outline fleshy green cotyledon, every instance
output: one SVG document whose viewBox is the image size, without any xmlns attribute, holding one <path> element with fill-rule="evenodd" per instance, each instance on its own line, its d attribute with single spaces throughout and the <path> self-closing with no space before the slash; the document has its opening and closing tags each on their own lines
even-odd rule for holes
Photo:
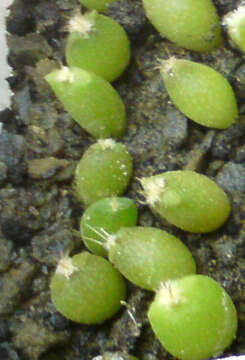
<svg viewBox="0 0 245 360">
<path fill-rule="evenodd" d="M 70 68 L 64 65 L 61 69 L 56 70 L 45 76 L 46 81 L 50 84 L 57 97 L 76 122 L 90 134 L 96 138 L 121 137 L 125 131 L 126 125 L 126 113 L 125 106 L 117 91 L 113 88 L 109 82 L 91 72 L 76 67 Z"/>
<path fill-rule="evenodd" d="M 231 209 L 230 202 L 228 197 L 221 187 L 220 187 L 212 180 L 206 176 L 193 171 L 183 170 L 165 172 L 157 175 L 144 178 L 140 180 L 147 203 L 156 214 L 165 219 L 170 223 L 186 231 L 197 233 L 204 233 L 213 231 L 222 226 L 229 216 Z"/>
<path fill-rule="evenodd" d="M 236 336 L 237 326 L 237 313 L 234 305 L 230 297 L 220 284 L 208 276 L 194 274 L 163 283 L 157 292 L 156 296 L 149 309 L 148 316 L 152 327 L 156 335 L 166 350 L 173 356 L 181 360 L 206 360 L 217 356 L 223 352 L 232 342 Z"/>
<path fill-rule="evenodd" d="M 112 139 L 100 139 L 98 142 L 92 145 L 86 150 L 76 168 L 75 175 L 75 185 L 74 185 L 76 196 L 86 207 L 96 201 L 106 197 L 117 196 L 121 196 L 127 188 L 131 179 L 133 172 L 133 160 L 125 145 L 121 143 L 116 142 Z"/>
<path fill-rule="evenodd" d="M 223 41 L 222 30 L 221 23 L 215 7 L 212 0 L 143 0 L 143 4 L 148 18 L 160 33 L 163 36 L 176 43 L 180 46 L 192 50 L 202 52 L 208 52 L 221 45 Z"/>
<path fill-rule="evenodd" d="M 95 324 L 103 322 L 113 316 L 120 308 L 126 296 L 126 285 L 124 280 L 120 273 L 104 258 L 86 252 L 82 252 L 71 257 L 67 255 L 61 258 L 59 262 L 50 284 L 52 301 L 59 312 L 63 314 L 66 318 L 79 323 L 90 324 Z"/>
<path fill-rule="evenodd" d="M 159 68 L 167 91 L 171 99 L 178 109 L 191 119 L 197 123 L 211 128 L 224 129 L 235 123 L 238 117 L 238 109 L 235 94 L 227 79 L 221 74 L 213 69 L 209 66 L 188 60 L 173 57 L 163 61 Z"/>
<path fill-rule="evenodd" d="M 70 67 L 77 67 L 87 71 L 92 72 L 110 82 L 115 80 L 123 73 L 129 62 L 130 58 L 130 43 L 126 33 L 122 26 L 110 17 L 99 14 L 95 11 L 85 14 L 76 13 L 70 20 L 68 27 L 69 33 L 66 45 L 65 53 L 67 62 Z"/>
</svg>

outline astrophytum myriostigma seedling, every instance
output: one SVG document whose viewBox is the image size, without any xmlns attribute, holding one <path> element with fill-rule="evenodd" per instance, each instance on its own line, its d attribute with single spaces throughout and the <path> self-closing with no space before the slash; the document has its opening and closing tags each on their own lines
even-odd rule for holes
<svg viewBox="0 0 245 360">
<path fill-rule="evenodd" d="M 171 171 L 150 177 L 141 179 L 140 181 L 143 188 L 143 193 L 147 202 L 153 211 L 172 224 L 184 230 L 196 233 L 202 233 L 214 231 L 223 225 L 230 213 L 230 203 L 228 198 L 224 191 L 213 181 L 206 176 L 192 171 L 183 171 Z"/>
<path fill-rule="evenodd" d="M 148 290 L 156 291 L 162 282 L 171 279 L 175 279 L 187 275 L 196 273 L 196 265 L 191 253 L 185 245 L 176 237 L 162 230 L 151 227 L 129 227 L 127 228 L 122 228 L 114 235 L 109 237 L 107 245 L 108 249 L 109 259 L 118 270 L 129 280 L 138 286 Z"/>
<path fill-rule="evenodd" d="M 231 343 L 234 339 L 236 335 L 237 325 L 237 316 L 235 307 L 231 299 L 224 289 L 215 281 L 208 276 L 200 275 L 190 275 L 185 277 L 163 283 L 156 296 L 151 306 L 148 314 L 151 325 L 156 335 L 166 350 L 175 357 L 182 360 L 203 360 L 215 357 L 222 353 Z"/>
<path fill-rule="evenodd" d="M 116 0 L 80 0 L 81 4 L 85 6 L 87 8 L 92 10 L 94 9 L 98 11 L 105 12 L 107 11 L 108 7 L 108 5 L 114 1 Z"/>
<path fill-rule="evenodd" d="M 99 200 L 95 202 L 86 209 L 81 219 L 80 226 L 81 235 L 84 242 L 88 249 L 98 255 L 107 256 L 107 249 L 103 246 L 105 234 L 115 234 L 121 227 L 136 226 L 138 215 L 138 211 L 134 201 L 131 199 L 124 197 L 111 197 Z"/>
<path fill-rule="evenodd" d="M 75 174 L 75 193 L 82 203 L 87 206 L 98 200 L 106 197 L 119 196 L 123 194 L 127 187 L 131 178 L 133 170 L 133 161 L 131 156 L 124 145 L 120 143 L 116 143 L 113 139 L 103 139 L 90 146 L 84 154 L 77 166 Z"/>
<path fill-rule="evenodd" d="M 122 74 L 129 62 L 130 58 L 130 44 L 127 35 L 122 26 L 110 17 L 98 14 L 95 10 L 92 12 L 84 15 L 76 14 L 70 21 L 68 28 L 70 33 L 67 40 L 66 53 L 66 58 L 67 62 L 70 67 L 77 67 L 94 73 L 110 82 L 116 79 Z"/>
<path fill-rule="evenodd" d="M 73 68 L 64 67 L 49 74 L 45 78 L 52 88 L 58 98 L 77 123 L 93 136 L 97 138 L 113 137 L 119 137 L 123 135 L 126 125 L 126 114 L 125 107 L 120 97 L 114 88 L 104 79 L 94 74 L 78 68 Z"/>
<path fill-rule="evenodd" d="M 110 318 L 118 311 L 121 306 L 121 301 L 124 301 L 126 296 L 126 287 L 125 282 L 120 274 L 108 261 L 101 257 L 87 253 L 89 252 L 84 252 L 71 257 L 65 256 L 58 264 L 56 271 L 51 280 L 51 298 L 57 310 L 69 319 L 79 323 L 90 324 L 100 323 Z"/>
<path fill-rule="evenodd" d="M 238 116 L 238 111 L 237 104 L 234 92 L 228 81 L 219 73 L 210 67 L 202 64 L 172 57 L 160 64 L 160 72 L 162 76 L 168 93 L 171 99 L 178 109 L 195 122 L 205 126 L 220 129 L 224 129 L 232 125 L 236 120 Z"/>
<path fill-rule="evenodd" d="M 234 44 L 241 50 L 245 53 L 245 4 L 243 3 L 239 8 L 229 13 L 224 17 L 223 24 L 227 29 L 229 35 Z"/>
<path fill-rule="evenodd" d="M 152 23 L 157 29 L 161 35 L 176 43 L 180 46 L 188 49 L 203 52 L 210 51 L 220 45 L 223 41 L 220 21 L 212 0 L 144 0 L 143 1 L 147 16 Z"/>
</svg>

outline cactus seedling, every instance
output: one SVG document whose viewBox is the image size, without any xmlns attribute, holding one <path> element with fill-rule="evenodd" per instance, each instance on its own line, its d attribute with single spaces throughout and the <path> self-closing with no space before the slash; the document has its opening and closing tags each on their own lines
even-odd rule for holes
<svg viewBox="0 0 245 360">
<path fill-rule="evenodd" d="M 215 357 L 223 352 L 231 343 L 235 338 L 237 327 L 237 316 L 235 307 L 230 297 L 220 285 L 208 276 L 200 275 L 189 275 L 189 276 L 163 283 L 154 300 L 151 306 L 148 314 L 152 328 L 162 344 L 174 357 L 183 360 L 203 360 Z"/>
<path fill-rule="evenodd" d="M 98 14 L 95 10 L 92 12 L 84 15 L 78 14 L 71 19 L 68 27 L 70 33 L 67 41 L 66 52 L 66 56 L 67 62 L 70 67 L 77 67 L 94 73 L 110 82 L 116 79 L 122 74 L 129 62 L 130 56 L 130 46 L 128 38 L 122 26 L 110 17 Z"/>
<path fill-rule="evenodd" d="M 61 67 L 63 68 L 48 74 L 45 78 L 52 88 L 58 98 L 62 103 L 65 109 L 69 112 L 76 122 L 93 136 L 97 138 L 101 138 L 113 136 L 120 137 L 124 133 L 126 124 L 126 116 L 125 107 L 120 97 L 114 88 L 104 79 L 94 74 L 78 68 Z"/>
<path fill-rule="evenodd" d="M 87 149 L 77 166 L 75 174 L 75 191 L 78 198 L 87 206 L 96 201 L 106 197 L 119 196 L 123 194 L 127 187 L 131 178 L 133 170 L 133 161 L 131 156 L 124 145 L 120 143 L 116 143 L 113 139 L 103 139 L 92 145 Z"/>
<path fill-rule="evenodd" d="M 55 273 L 52 278 L 50 287 L 52 301 L 59 312 L 69 319 L 79 323 L 90 324 L 100 323 L 110 318 L 118 311 L 121 306 L 121 301 L 124 301 L 126 296 L 126 287 L 125 282 L 120 274 L 108 261 L 101 257 L 84 252 L 71 257 L 66 256 L 60 260 Z"/>
<path fill-rule="evenodd" d="M 208 66 L 198 63 L 172 57 L 169 60 L 163 61 L 160 67 L 160 71 L 169 95 L 174 104 L 188 117 L 199 124 L 209 127 L 220 129 L 225 129 L 234 123 L 238 116 L 238 110 L 235 95 L 231 86 L 227 80 L 219 73 Z"/>
<path fill-rule="evenodd" d="M 99 200 L 88 207 L 83 214 L 80 224 L 80 229 L 83 240 L 88 249 L 98 255 L 107 256 L 107 251 L 103 244 L 104 240 L 104 236 L 99 233 L 103 230 L 110 234 L 114 234 L 122 227 L 135 226 L 137 222 L 138 214 L 137 208 L 134 201 L 131 199 L 123 197 L 111 197 Z M 101 245 L 93 240 L 101 241 Z"/>
<path fill-rule="evenodd" d="M 105 12 L 107 9 L 109 4 L 116 0 L 80 0 L 81 4 L 85 6 L 87 8 L 92 10 L 94 9 L 101 12 Z"/>
<path fill-rule="evenodd" d="M 221 26 L 218 15 L 212 1 L 208 0 L 143 0 L 143 4 L 145 8 L 148 18 L 157 29 L 161 35 L 176 43 L 180 46 L 194 51 L 207 52 L 219 46 L 223 42 Z"/>
<path fill-rule="evenodd" d="M 138 286 L 148 290 L 156 291 L 159 287 L 161 282 L 171 279 L 175 279 L 187 275 L 196 273 L 196 265 L 191 253 L 185 245 L 176 237 L 162 230 L 151 227 L 132 227 L 130 228 L 121 228 L 115 235 L 113 240 L 108 242 L 109 246 L 109 259 L 120 272 L 129 280 Z"/>
<path fill-rule="evenodd" d="M 170 171 L 157 175 L 146 178 L 142 178 L 140 181 L 143 188 L 143 193 L 147 202 L 154 212 L 172 224 L 184 230 L 196 233 L 202 233 L 214 231 L 224 224 L 230 212 L 230 203 L 228 198 L 224 191 L 213 181 L 206 176 L 192 171 Z"/>
<path fill-rule="evenodd" d="M 245 49 L 245 6 L 244 4 L 237 9 L 233 11 L 228 13 L 224 18 L 223 23 L 226 27 L 229 35 L 231 39 L 237 47 L 243 51 L 244 53 Z"/>
<path fill-rule="evenodd" d="M 162 282 L 167 280 L 176 278 L 195 273 L 196 269 L 195 261 L 187 247 L 176 237 L 162 230 L 151 227 L 124 227 L 119 230 L 113 235 L 106 234 L 103 229 L 99 230 L 104 238 L 103 246 L 107 249 L 110 262 L 129 280 L 138 286 L 148 290 L 156 291 Z M 97 230 L 93 230 L 97 233 Z"/>
</svg>

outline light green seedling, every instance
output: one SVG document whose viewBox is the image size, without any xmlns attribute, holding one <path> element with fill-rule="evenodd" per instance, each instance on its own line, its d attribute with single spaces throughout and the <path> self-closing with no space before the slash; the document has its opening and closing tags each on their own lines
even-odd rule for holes
<svg viewBox="0 0 245 360">
<path fill-rule="evenodd" d="M 120 76 L 128 65 L 130 58 L 130 44 L 127 35 L 122 26 L 110 17 L 98 14 L 95 10 L 92 12 L 84 15 L 78 14 L 71 19 L 68 28 L 70 33 L 68 37 L 66 49 L 66 58 L 67 62 L 70 67 L 78 67 L 96 74 L 111 82 Z"/>
<path fill-rule="evenodd" d="M 114 1 L 116 0 L 80 0 L 81 4 L 83 5 L 87 8 L 92 10 L 94 9 L 101 12 L 106 12 L 108 8 L 108 5 Z"/>
<path fill-rule="evenodd" d="M 52 88 L 58 98 L 77 123 L 89 133 L 96 138 L 115 137 L 119 137 L 123 135 L 126 125 L 126 116 L 125 107 L 119 95 L 109 82 L 94 74 L 78 68 L 73 68 L 64 67 L 49 74 L 45 78 Z"/>
<path fill-rule="evenodd" d="M 78 164 L 75 173 L 75 193 L 82 203 L 87 206 L 98 200 L 107 197 L 119 196 L 123 194 L 128 187 L 133 171 L 133 161 L 131 156 L 124 145 L 120 143 L 116 143 L 113 139 L 103 139 L 94 144 L 89 147 Z"/>
<path fill-rule="evenodd" d="M 138 218 L 138 211 L 134 201 L 131 199 L 124 197 L 111 197 L 99 200 L 88 207 L 83 214 L 80 224 L 81 235 L 84 242 L 88 249 L 98 255 L 107 256 L 107 250 L 103 245 L 105 232 L 109 234 L 114 234 L 122 227 L 135 226 Z M 98 243 L 93 240 L 101 241 L 101 244 Z M 101 237 L 101 232 L 103 233 Z"/>
<path fill-rule="evenodd" d="M 229 35 L 234 44 L 241 50 L 245 53 L 245 6 L 244 4 L 237 9 L 229 13 L 224 17 L 223 24 L 227 29 Z"/>
<path fill-rule="evenodd" d="M 234 339 L 236 335 L 237 325 L 237 315 L 235 307 L 230 297 L 220 285 L 208 276 L 200 275 L 191 275 L 179 279 L 163 283 L 154 300 L 151 306 L 148 314 L 152 328 L 162 344 L 171 355 L 182 360 L 203 360 L 215 357 L 222 353 L 231 343 Z"/>
<path fill-rule="evenodd" d="M 156 291 L 162 282 L 171 279 L 175 279 L 187 275 L 196 273 L 196 265 L 191 253 L 185 245 L 176 237 L 162 230 L 151 227 L 124 227 L 112 235 L 105 233 L 104 229 L 101 229 L 100 232 L 104 239 L 103 245 L 108 252 L 108 257 L 110 261 L 119 271 L 127 279 L 136 285 L 148 290 Z M 93 230 L 97 233 L 99 230 Z"/>
<path fill-rule="evenodd" d="M 221 45 L 223 41 L 222 32 L 220 21 L 212 0 L 143 0 L 143 4 L 145 8 L 147 17 L 160 33 L 163 36 L 176 43 L 180 46 L 194 51 L 207 52 Z"/>
<path fill-rule="evenodd" d="M 202 233 L 214 231 L 224 224 L 230 213 L 230 203 L 228 198 L 224 191 L 213 181 L 206 176 L 192 171 L 183 171 L 171 171 L 146 178 L 142 178 L 140 181 L 143 188 L 143 195 L 153 211 L 172 224 L 184 230 L 196 233 Z"/>
<path fill-rule="evenodd" d="M 108 242 L 109 246 L 109 259 L 120 272 L 129 280 L 138 286 L 148 290 L 156 291 L 159 287 L 161 282 L 191 274 L 196 273 L 196 265 L 191 253 L 185 245 L 176 237 L 162 230 L 151 227 L 133 227 L 129 228 L 123 228 L 118 231 L 112 239 Z"/>
<path fill-rule="evenodd" d="M 71 257 L 65 256 L 59 262 L 50 284 L 52 301 L 59 312 L 67 318 L 78 323 L 91 324 L 100 323 L 112 317 L 121 307 L 121 301 L 124 301 L 126 296 L 126 287 L 125 282 L 120 274 L 108 261 L 101 257 L 87 253 L 89 252 L 84 252 Z"/>
<path fill-rule="evenodd" d="M 202 64 L 186 60 L 178 59 L 171 57 L 169 60 L 163 61 L 160 67 L 160 72 L 163 78 L 166 88 L 171 99 L 181 112 L 194 121 L 205 126 L 220 129 L 224 129 L 232 125 L 236 120 L 238 116 L 238 111 L 236 99 L 233 89 L 227 80 L 219 73 L 210 67 Z"/>
</svg>

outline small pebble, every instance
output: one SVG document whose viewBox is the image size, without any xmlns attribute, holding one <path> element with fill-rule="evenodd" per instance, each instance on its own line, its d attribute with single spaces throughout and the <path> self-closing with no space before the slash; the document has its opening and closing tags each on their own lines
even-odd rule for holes
<svg viewBox="0 0 245 360">
<path fill-rule="evenodd" d="M 187 138 L 188 134 L 187 122 L 187 118 L 181 113 L 177 110 L 173 109 L 168 111 L 167 116 L 168 121 L 167 123 L 163 130 L 163 138 L 165 142 L 169 145 L 174 148 L 177 148 L 181 147 Z"/>
<path fill-rule="evenodd" d="M 238 192 L 243 193 L 245 192 L 245 165 L 243 164 L 238 164 L 230 161 L 224 165 L 222 169 L 218 174 L 217 178 L 217 182 L 223 189 L 228 191 L 229 192 L 234 193 Z"/>
<path fill-rule="evenodd" d="M 37 159 L 33 159 L 28 162 L 28 172 L 30 176 L 31 177 L 35 179 L 48 179 L 54 177 L 58 173 L 63 170 L 69 165 L 69 161 L 65 159 L 60 159 L 52 157 L 46 157 L 48 158 Z"/>
</svg>

